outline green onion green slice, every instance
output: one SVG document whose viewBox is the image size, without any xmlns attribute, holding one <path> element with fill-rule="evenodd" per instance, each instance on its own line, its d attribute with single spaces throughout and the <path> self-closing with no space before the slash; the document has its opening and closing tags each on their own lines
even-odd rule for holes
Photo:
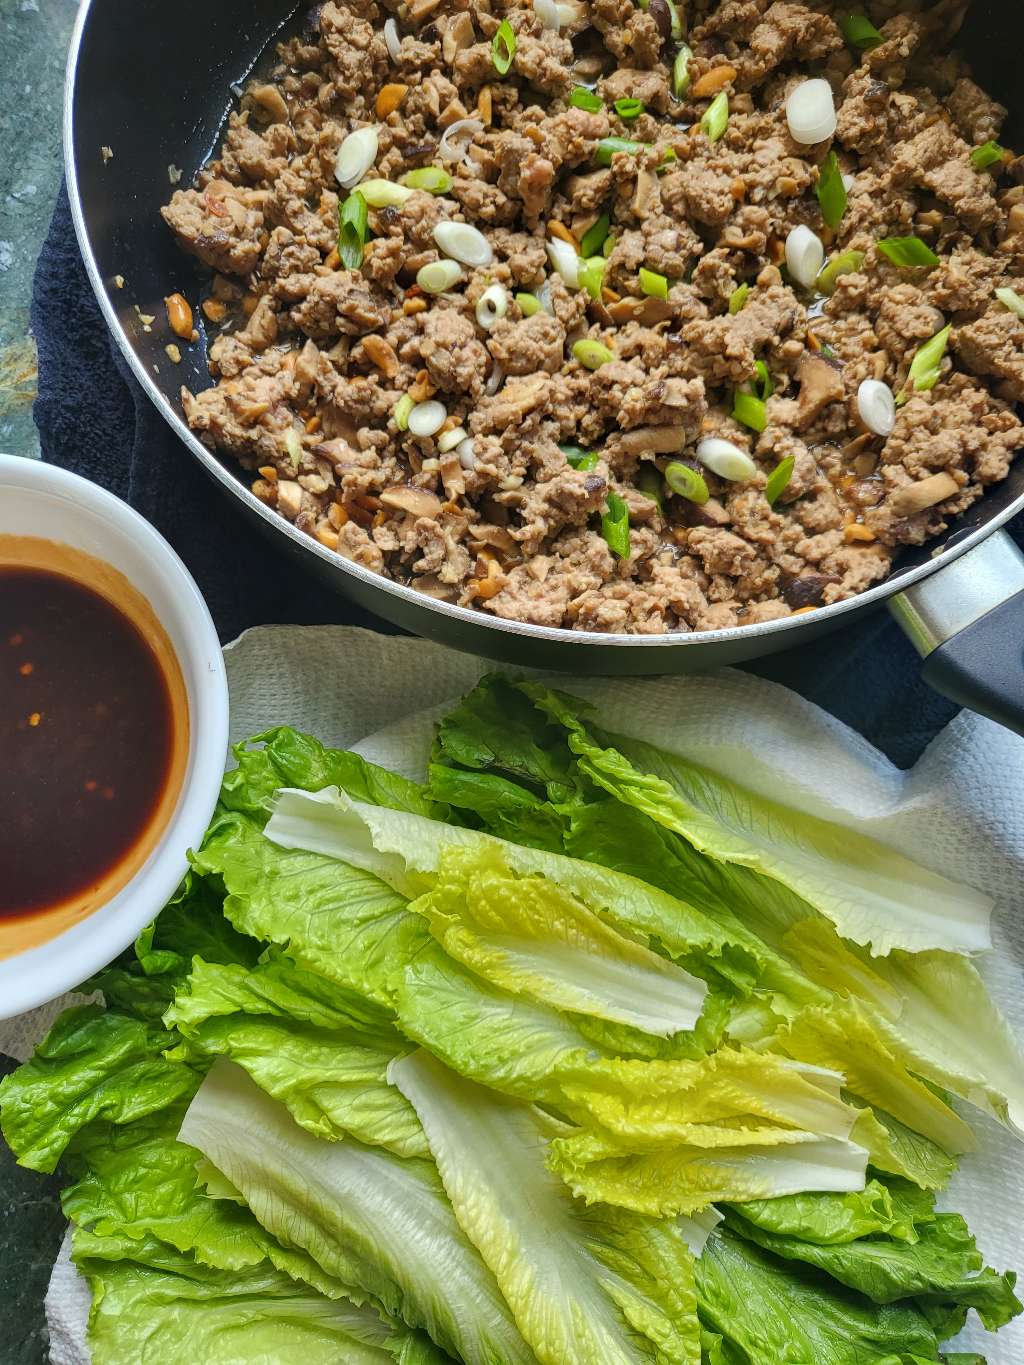
<svg viewBox="0 0 1024 1365">
<path fill-rule="evenodd" d="M 764 495 L 769 505 L 773 506 L 781 494 L 786 488 L 791 480 L 795 466 L 795 457 L 790 456 L 783 459 L 775 468 L 768 477 Z"/>
<path fill-rule="evenodd" d="M 506 75 L 511 68 L 517 45 L 516 36 L 508 20 L 502 20 L 492 39 L 492 62 L 495 69 L 502 76 Z"/>
<path fill-rule="evenodd" d="M 603 213 L 583 236 L 580 244 L 581 254 L 584 258 L 602 254 L 602 248 L 608 235 L 610 224 L 609 214 Z"/>
<path fill-rule="evenodd" d="M 599 456 L 597 452 L 589 452 L 578 446 L 562 443 L 559 447 L 569 464 L 575 469 L 586 472 L 593 469 L 598 464 Z"/>
<path fill-rule="evenodd" d="M 673 93 L 677 99 L 683 99 L 688 92 L 690 84 L 689 66 L 693 56 L 692 49 L 684 43 L 679 49 L 673 62 L 672 85 Z"/>
<path fill-rule="evenodd" d="M 663 479 L 656 466 L 650 463 L 645 463 L 640 469 L 635 478 L 635 484 L 638 490 L 646 496 L 657 503 L 659 509 L 663 509 Z"/>
<path fill-rule="evenodd" d="M 858 272 L 861 268 L 865 258 L 865 253 L 853 249 L 832 257 L 826 264 L 817 278 L 816 287 L 823 294 L 831 296 L 834 292 L 837 280 L 843 275 Z"/>
<path fill-rule="evenodd" d="M 617 493 L 608 493 L 607 510 L 601 517 L 601 532 L 613 554 L 622 559 L 628 559 L 630 554 L 629 515 L 627 504 Z"/>
<path fill-rule="evenodd" d="M 733 418 L 754 431 L 763 432 L 768 424 L 766 401 L 750 393 L 740 390 L 735 395 L 732 413 Z"/>
<path fill-rule="evenodd" d="M 875 26 L 863 15 L 849 13 L 844 16 L 839 16 L 837 21 L 845 39 L 849 45 L 862 51 L 868 51 L 878 46 L 884 41 L 883 36 Z"/>
<path fill-rule="evenodd" d="M 765 401 L 773 395 L 775 391 L 774 383 L 767 365 L 764 361 L 758 359 L 755 363 L 756 386 L 762 400 Z"/>
<path fill-rule="evenodd" d="M 1024 320 L 1024 298 L 1015 290 L 1009 286 L 995 289 L 995 296 L 1004 306 L 1018 317 Z"/>
<path fill-rule="evenodd" d="M 923 392 L 933 389 L 941 376 L 941 362 L 945 354 L 952 328 L 950 323 L 920 348 L 914 357 L 909 370 L 907 385 L 897 397 L 897 404 L 901 406 L 909 400 L 911 387 L 915 392 Z"/>
<path fill-rule="evenodd" d="M 672 492 L 695 504 L 702 505 L 708 501 L 710 494 L 705 480 L 700 472 L 681 462 L 674 461 L 669 463 L 664 472 L 664 478 Z"/>
<path fill-rule="evenodd" d="M 525 319 L 533 316 L 542 310 L 542 305 L 535 295 L 527 292 L 522 292 L 514 294 L 514 298 Z"/>
<path fill-rule="evenodd" d="M 939 258 L 923 240 L 915 235 L 902 238 L 890 238 L 882 239 L 877 243 L 878 249 L 891 263 L 901 268 L 933 267 L 939 264 Z"/>
<path fill-rule="evenodd" d="M 415 169 L 400 177 L 400 183 L 413 189 L 423 190 L 438 195 L 446 194 L 453 186 L 453 178 L 449 173 L 438 167 L 431 166 Z"/>
<path fill-rule="evenodd" d="M 575 342 L 572 348 L 572 354 L 584 367 L 590 370 L 596 370 L 615 359 L 614 352 L 602 343 L 592 339 L 585 338 Z"/>
<path fill-rule="evenodd" d="M 972 150 L 970 157 L 972 163 L 978 171 L 983 171 L 996 164 L 1003 162 L 1006 156 L 1006 150 L 993 139 Z"/>
<path fill-rule="evenodd" d="M 732 293 L 729 299 L 728 306 L 728 311 L 730 315 L 735 315 L 741 312 L 746 303 L 750 293 L 750 285 L 745 283 L 738 286 Z"/>
<path fill-rule="evenodd" d="M 638 117 L 645 111 L 646 105 L 641 99 L 631 98 L 621 98 L 614 101 L 613 107 L 617 115 L 622 119 L 628 121 Z"/>
<path fill-rule="evenodd" d="M 581 264 L 578 271 L 579 285 L 595 300 L 600 300 L 603 286 L 604 275 L 607 264 L 606 260 L 600 256 L 592 256 Z"/>
<path fill-rule="evenodd" d="M 711 143 L 717 142 L 725 133 L 729 118 L 729 102 L 727 93 L 723 90 L 717 94 L 701 120 L 700 126 Z"/>
<path fill-rule="evenodd" d="M 605 106 L 602 98 L 585 86 L 577 85 L 572 91 L 569 98 L 570 106 L 576 107 L 588 112 L 598 112 Z"/>
<path fill-rule="evenodd" d="M 365 200 L 359 192 L 353 192 L 345 199 L 339 210 L 339 225 L 338 248 L 340 258 L 345 267 L 350 270 L 358 270 L 362 263 L 365 243 L 368 235 L 368 208 Z"/>
<path fill-rule="evenodd" d="M 409 416 L 415 404 L 410 394 L 403 394 L 395 405 L 392 415 L 399 431 L 407 431 Z"/>
<path fill-rule="evenodd" d="M 648 145 L 628 139 L 616 137 L 605 137 L 598 142 L 595 152 L 595 159 L 600 166 L 610 166 L 614 155 L 620 152 L 632 154 L 638 152 Z"/>
<path fill-rule="evenodd" d="M 833 231 L 837 230 L 846 211 L 848 203 L 848 193 L 844 183 L 837 156 L 834 151 L 830 151 L 826 157 L 819 174 L 816 190 L 824 221 Z"/>
<path fill-rule="evenodd" d="M 639 282 L 642 293 L 648 296 L 667 300 L 669 286 L 667 278 L 663 275 L 645 268 L 641 267 L 639 271 Z"/>
</svg>

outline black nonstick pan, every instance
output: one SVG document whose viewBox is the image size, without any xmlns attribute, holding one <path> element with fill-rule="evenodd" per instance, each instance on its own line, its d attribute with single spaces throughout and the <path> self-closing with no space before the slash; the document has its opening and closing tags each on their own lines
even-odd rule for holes
<svg viewBox="0 0 1024 1365">
<path fill-rule="evenodd" d="M 169 167 L 188 183 L 214 149 L 238 87 L 279 32 L 302 17 L 286 0 L 136 0 L 83 0 L 73 41 L 67 87 L 65 138 L 68 186 L 82 251 L 105 316 L 141 385 L 213 481 L 281 547 L 358 604 L 416 633 L 490 658 L 581 673 L 624 674 L 678 673 L 733 663 L 804 643 L 887 601 L 925 657 L 925 677 L 949 696 L 1024 732 L 1024 558 L 1001 528 L 1024 504 L 1024 460 L 939 539 L 903 557 L 888 580 L 858 598 L 791 619 L 719 631 L 655 637 L 587 634 L 510 622 L 431 599 L 341 558 L 285 522 L 254 497 L 237 469 L 199 443 L 181 418 L 178 391 L 183 382 L 194 390 L 210 385 L 203 347 L 194 347 L 179 366 L 165 356 L 166 330 L 156 325 L 148 332 L 140 314 L 162 316 L 163 298 L 174 290 L 196 294 L 192 263 L 178 250 L 158 211 L 170 194 Z M 976 0 L 964 25 L 961 42 L 982 85 L 1014 110 L 1005 137 L 1024 145 L 1024 99 L 1020 94 L 1019 55 L 1024 43 L 1024 9 L 1017 0 Z"/>
</svg>

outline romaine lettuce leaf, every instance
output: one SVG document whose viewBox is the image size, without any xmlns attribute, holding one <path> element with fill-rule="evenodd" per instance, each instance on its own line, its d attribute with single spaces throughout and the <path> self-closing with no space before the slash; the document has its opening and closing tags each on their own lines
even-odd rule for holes
<svg viewBox="0 0 1024 1365">
<path fill-rule="evenodd" d="M 882 955 L 897 947 L 914 952 L 934 948 L 972 954 L 992 948 L 989 921 L 992 907 L 989 898 L 912 862 L 901 854 L 854 831 L 784 807 L 676 755 L 641 742 L 591 733 L 580 719 L 578 702 L 529 681 L 519 686 L 546 715 L 563 725 L 582 772 L 594 783 L 684 837 L 698 851 L 719 862 L 747 867 L 780 883 L 832 921 L 843 936 Z"/>
<path fill-rule="evenodd" d="M 219 1058 L 193 1100 L 181 1128 L 180 1140 L 199 1149 L 242 1195 L 259 1222 L 280 1241 L 302 1249 L 342 1284 L 357 1284 L 390 1314 L 426 1331 L 435 1342 L 470 1365 L 530 1365 L 532 1354 L 520 1335 L 490 1273 L 460 1229 L 431 1162 L 403 1159 L 351 1139 L 335 1143 L 320 1142 L 295 1124 L 284 1107 L 262 1092 L 238 1066 Z"/>
<path fill-rule="evenodd" d="M 390 1077 L 417 1109 L 458 1221 L 494 1275 L 523 1334 L 542 1365 L 638 1365 L 642 1360 L 677 1365 L 700 1365 L 700 1349 L 692 1282 L 692 1259 L 683 1235 L 672 1225 L 604 1208 L 590 1210 L 576 1202 L 544 1163 L 548 1140 L 565 1128 L 533 1106 L 494 1094 L 459 1077 L 422 1051 L 391 1065 Z"/>
</svg>

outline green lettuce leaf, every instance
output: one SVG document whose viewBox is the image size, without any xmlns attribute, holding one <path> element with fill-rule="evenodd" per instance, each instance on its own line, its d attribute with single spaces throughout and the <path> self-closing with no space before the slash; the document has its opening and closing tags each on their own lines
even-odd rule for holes
<svg viewBox="0 0 1024 1365">
<path fill-rule="evenodd" d="M 401 1159 L 382 1149 L 366 1147 L 352 1139 L 332 1144 L 317 1140 L 294 1123 L 285 1108 L 264 1094 L 241 1069 L 219 1058 L 195 1097 L 182 1126 L 180 1140 L 199 1149 L 242 1195 L 259 1222 L 280 1241 L 302 1249 L 343 1285 L 357 1284 L 391 1315 L 427 1332 L 438 1345 L 472 1365 L 531 1365 L 531 1353 L 520 1335 L 489 1271 L 457 1224 L 432 1163 Z"/>
<path fill-rule="evenodd" d="M 424 1126 L 447 1193 L 461 1225 L 493 1273 L 524 1336 L 542 1365 L 629 1365 L 642 1361 L 700 1365 L 700 1349 L 692 1281 L 692 1261 L 685 1239 L 673 1225 L 605 1209 L 590 1210 L 577 1203 L 544 1163 L 549 1138 L 564 1127 L 533 1107 L 483 1089 L 455 1075 L 422 1051 L 393 1064 L 390 1076 L 415 1107 Z"/>
<path fill-rule="evenodd" d="M 713 1232 L 696 1267 L 698 1309 L 703 1327 L 721 1337 L 727 1347 L 718 1359 L 750 1365 L 875 1365 L 903 1365 L 911 1360 L 938 1361 L 937 1337 L 925 1314 L 911 1303 L 878 1306 L 811 1271 L 777 1259 L 728 1231 Z"/>
<path fill-rule="evenodd" d="M 914 952 L 934 948 L 969 954 L 989 949 L 991 902 L 981 894 L 919 866 L 897 852 L 850 829 L 795 811 L 745 789 L 717 774 L 645 743 L 610 735 L 604 742 L 591 733 L 579 718 L 579 704 L 534 682 L 519 687 L 550 717 L 564 726 L 582 773 L 619 800 L 634 806 L 716 861 L 747 867 L 777 882 L 831 920 L 843 936 L 882 955 L 897 947 Z"/>
<path fill-rule="evenodd" d="M 387 1066 L 394 1057 L 408 1050 L 409 1044 L 394 1028 L 388 1013 L 365 999 L 277 956 L 248 971 L 232 966 L 204 964 L 199 958 L 165 1018 L 196 1048 L 210 1056 L 226 1056 L 244 1068 L 263 1090 L 286 1105 L 297 1122 L 318 1137 L 336 1140 L 348 1134 L 366 1143 L 385 1147 L 401 1156 L 430 1156 L 416 1113 L 386 1081 Z"/>
<path fill-rule="evenodd" d="M 797 1194 L 769 1200 L 754 1200 L 735 1206 L 734 1212 L 747 1223 L 770 1234 L 822 1247 L 844 1245 L 863 1237 L 884 1234 L 910 1243 L 917 1239 L 915 1220 L 923 1215 L 925 1222 L 932 1217 L 932 1200 L 909 1186 L 895 1198 L 888 1185 L 872 1178 L 862 1191 L 843 1194 Z"/>
<path fill-rule="evenodd" d="M 51 1172 L 74 1135 L 96 1119 L 124 1124 L 172 1104 L 177 1099 L 194 1091 L 200 1077 L 189 1065 L 162 1056 L 170 1038 L 165 1030 L 143 1020 L 95 1005 L 70 1008 L 59 1017 L 31 1059 L 0 1082 L 0 1129 L 20 1164 L 42 1172 Z"/>
</svg>

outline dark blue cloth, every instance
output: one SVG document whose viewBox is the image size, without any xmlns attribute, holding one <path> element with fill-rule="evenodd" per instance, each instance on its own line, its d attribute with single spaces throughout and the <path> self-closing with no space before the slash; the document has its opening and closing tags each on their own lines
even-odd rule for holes
<svg viewBox="0 0 1024 1365">
<path fill-rule="evenodd" d="M 225 642 L 252 625 L 283 622 L 300 624 L 351 623 L 391 632 L 395 629 L 331 592 L 249 525 L 231 500 L 217 492 L 135 383 L 109 334 L 90 287 L 77 246 L 66 194 L 62 191 L 36 271 L 31 321 L 39 349 L 39 396 L 34 410 L 44 458 L 96 481 L 133 505 L 168 538 L 196 578 Z M 749 665 L 754 672 L 787 685 L 855 728 L 901 767 L 908 767 L 957 709 L 921 684 L 917 656 L 884 610 L 865 617 L 826 638 Z"/>
</svg>

